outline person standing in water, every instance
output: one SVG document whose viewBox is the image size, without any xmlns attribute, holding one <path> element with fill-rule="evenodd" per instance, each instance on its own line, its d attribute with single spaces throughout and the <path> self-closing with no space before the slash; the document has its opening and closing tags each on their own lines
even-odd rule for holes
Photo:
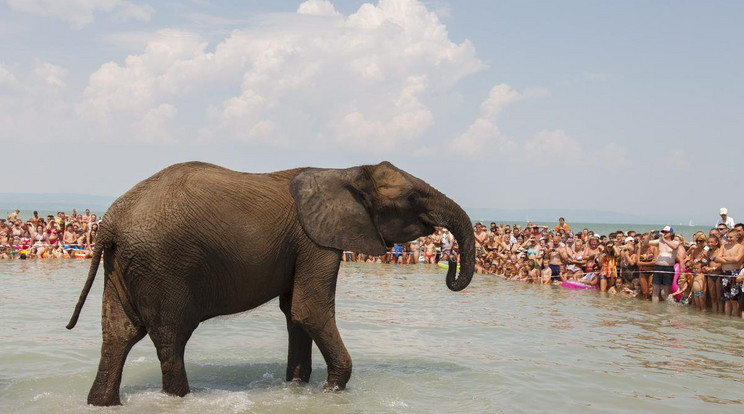
<svg viewBox="0 0 744 414">
<path fill-rule="evenodd" d="M 721 286 L 722 298 L 724 302 L 724 314 L 731 316 L 740 316 L 739 298 L 742 293 L 742 283 L 740 273 L 744 265 L 744 247 L 739 242 L 739 233 L 735 228 L 728 231 L 725 243 L 714 260 L 721 264 L 723 275 L 721 279 Z"/>
<path fill-rule="evenodd" d="M 655 232 L 650 232 L 644 239 L 644 244 L 658 247 L 658 252 L 653 270 L 652 283 L 652 302 L 658 302 L 659 299 L 664 300 L 671 291 L 675 271 L 674 266 L 677 255 L 677 250 L 681 244 L 674 240 L 674 231 L 672 227 L 666 226 L 661 230 L 661 234 L 659 238 L 654 240 L 649 240 L 650 236 Z"/>
</svg>

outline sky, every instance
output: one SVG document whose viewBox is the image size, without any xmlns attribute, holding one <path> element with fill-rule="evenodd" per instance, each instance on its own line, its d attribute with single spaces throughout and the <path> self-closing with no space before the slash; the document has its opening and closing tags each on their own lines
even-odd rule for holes
<svg viewBox="0 0 744 414">
<path fill-rule="evenodd" d="M 741 188 L 744 120 L 744 2 L 726 1 L 450 1 L 383 0 L 379 1 L 197 0 L 4 0 L 0 6 L 0 144 L 5 149 L 3 193 L 69 193 L 116 196 L 173 162 L 200 160 L 247 172 L 265 172 L 304 166 L 343 168 L 387 160 L 430 183 L 466 208 L 598 210 L 673 220 L 714 221 L 722 206 L 739 222 L 744 215 L 744 192 Z"/>
</svg>

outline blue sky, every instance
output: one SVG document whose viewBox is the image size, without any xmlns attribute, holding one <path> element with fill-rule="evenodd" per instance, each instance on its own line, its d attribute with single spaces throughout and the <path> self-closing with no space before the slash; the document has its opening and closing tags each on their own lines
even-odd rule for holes
<svg viewBox="0 0 744 414">
<path fill-rule="evenodd" d="M 432 184 L 466 207 L 578 209 L 604 210 L 678 220 L 713 221 L 719 208 L 726 206 L 736 220 L 744 215 L 738 158 L 744 151 L 743 25 L 744 3 L 729 1 L 510 1 L 438 1 L 388 0 L 366 3 L 362 1 L 236 1 L 10 0 L 0 5 L 0 143 L 7 149 L 5 192 L 76 193 L 116 196 L 168 164 L 197 159 L 244 171 L 262 172 L 308 165 L 333 168 L 389 160 Z"/>
</svg>

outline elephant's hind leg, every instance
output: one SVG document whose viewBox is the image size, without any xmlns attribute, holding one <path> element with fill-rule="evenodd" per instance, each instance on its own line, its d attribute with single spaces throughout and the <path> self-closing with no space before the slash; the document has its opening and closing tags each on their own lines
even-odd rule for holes
<svg viewBox="0 0 744 414">
<path fill-rule="evenodd" d="M 286 317 L 288 334 L 288 358 L 286 374 L 286 380 L 289 381 L 299 380 L 305 382 L 309 382 L 312 369 L 312 339 L 301 325 L 292 321 L 291 311 L 292 291 L 280 297 L 280 307 Z"/>
<path fill-rule="evenodd" d="M 162 326 L 158 327 L 148 328 L 149 334 L 156 348 L 158 357 L 161 364 L 163 392 L 173 395 L 182 397 L 190 392 L 184 361 L 185 346 L 192 333 L 195 328 L 185 329 L 180 329 L 173 326 Z"/>
<path fill-rule="evenodd" d="M 136 343 L 145 336 L 147 330 L 142 326 L 136 325 L 126 316 L 119 298 L 111 282 L 107 281 L 104 287 L 102 317 L 102 334 L 103 338 L 101 352 L 101 357 L 97 374 L 88 396 L 88 403 L 93 405 L 102 406 L 121 405 L 119 391 L 124 363 L 129 352 Z"/>
</svg>

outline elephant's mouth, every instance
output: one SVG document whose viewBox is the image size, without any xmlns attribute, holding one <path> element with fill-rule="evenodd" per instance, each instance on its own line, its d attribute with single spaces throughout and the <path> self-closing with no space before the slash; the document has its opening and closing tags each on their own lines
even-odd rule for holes
<svg viewBox="0 0 744 414">
<path fill-rule="evenodd" d="M 428 235 L 432 234 L 436 232 L 436 229 L 434 225 L 430 222 L 425 219 L 422 218 L 418 221 L 420 221 L 420 223 L 427 232 L 426 234 Z"/>
</svg>

